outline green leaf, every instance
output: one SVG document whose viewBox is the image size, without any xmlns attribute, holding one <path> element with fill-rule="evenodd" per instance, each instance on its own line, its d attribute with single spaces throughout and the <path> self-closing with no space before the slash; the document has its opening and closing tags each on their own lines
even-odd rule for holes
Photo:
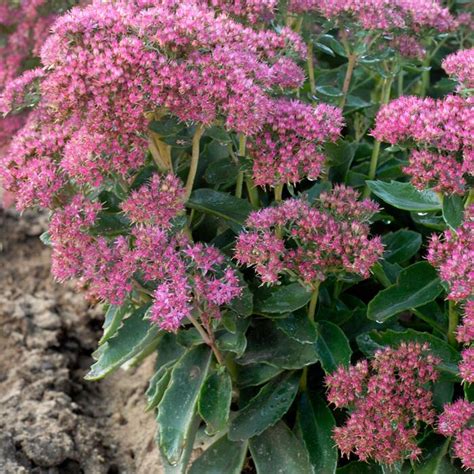
<svg viewBox="0 0 474 474">
<path fill-rule="evenodd" d="M 413 471 L 414 474 L 450 474 L 461 473 L 462 471 L 457 469 L 451 464 L 447 455 L 450 442 L 450 439 L 447 439 L 440 445 L 431 450 L 421 463 L 415 465 Z"/>
<path fill-rule="evenodd" d="M 443 200 L 443 218 L 446 223 L 454 230 L 461 225 L 463 221 L 464 211 L 464 205 L 462 197 L 455 195 L 445 196 Z"/>
<path fill-rule="evenodd" d="M 352 462 L 343 467 L 337 469 L 336 473 L 339 474 L 382 474 L 382 469 L 379 465 L 366 463 L 367 462 L 355 461 L 357 462 Z"/>
<path fill-rule="evenodd" d="M 380 331 L 375 330 L 357 337 L 357 343 L 362 352 L 367 356 L 373 356 L 376 350 L 381 349 L 386 346 L 397 347 L 403 342 L 413 341 L 421 344 L 428 343 L 430 347 L 431 352 L 441 360 L 440 364 L 438 365 L 439 369 L 455 377 L 458 371 L 457 367 L 460 357 L 458 352 L 446 342 L 441 339 L 426 332 L 421 332 L 410 329 L 403 331 L 396 331 L 392 330 Z"/>
<path fill-rule="evenodd" d="M 248 445 L 247 441 L 230 441 L 227 436 L 223 436 L 210 446 L 200 457 L 195 460 L 190 469 L 189 474 L 241 474 L 246 456 Z"/>
<path fill-rule="evenodd" d="M 409 183 L 404 183 L 393 181 L 389 183 L 380 181 L 366 181 L 369 187 L 373 193 L 385 202 L 399 209 L 418 212 L 440 210 L 441 208 L 441 202 L 435 192 L 429 190 L 419 191 Z"/>
<path fill-rule="evenodd" d="M 228 421 L 231 401 L 232 397 L 232 382 L 229 375 L 224 369 L 220 371 L 212 373 L 205 381 L 200 393 L 198 404 L 198 409 L 199 413 L 207 425 L 206 434 L 212 435 L 224 429 Z"/>
<path fill-rule="evenodd" d="M 410 230 L 403 229 L 386 234 L 382 237 L 382 241 L 385 247 L 384 259 L 392 263 L 401 263 L 405 262 L 417 254 L 421 246 L 422 240 L 421 234 Z"/>
<path fill-rule="evenodd" d="M 149 386 L 146 392 L 147 400 L 147 405 L 146 410 L 150 410 L 158 405 L 169 383 L 171 374 L 172 367 L 185 351 L 184 347 L 177 343 L 177 338 L 174 334 L 166 333 L 160 338 L 156 349 L 157 355 L 157 359 L 155 364 L 156 370 L 150 381 Z"/>
<path fill-rule="evenodd" d="M 253 312 L 254 302 L 254 297 L 252 292 L 249 288 L 242 275 L 239 271 L 236 271 L 237 277 L 239 281 L 239 284 L 242 289 L 242 292 L 239 298 L 234 298 L 227 306 L 236 313 L 241 316 L 246 317 L 250 316 Z"/>
<path fill-rule="evenodd" d="M 238 224 L 243 224 L 249 214 L 253 209 L 247 200 L 241 199 L 226 193 L 221 192 L 206 188 L 194 190 L 187 204 L 189 208 L 220 217 Z"/>
<path fill-rule="evenodd" d="M 231 422 L 228 435 L 231 440 L 235 441 L 248 439 L 263 432 L 269 427 L 278 422 L 289 409 L 297 393 L 300 379 L 300 373 L 296 372 L 288 372 L 278 377 L 267 383 L 247 405 L 237 413 L 236 417 Z"/>
<path fill-rule="evenodd" d="M 158 121 L 152 121 L 149 125 L 149 129 L 162 137 L 170 137 L 175 135 L 182 131 L 186 126 L 185 122 L 181 122 L 176 118 L 172 116 L 167 116 L 162 119 Z"/>
<path fill-rule="evenodd" d="M 322 95 L 324 95 L 330 97 L 341 97 L 344 93 L 339 89 L 335 87 L 331 86 L 316 86 L 316 91 Z"/>
<path fill-rule="evenodd" d="M 335 57 L 335 54 L 333 50 L 329 47 L 322 43 L 316 42 L 314 44 L 314 49 L 320 51 L 333 57 Z"/>
<path fill-rule="evenodd" d="M 239 169 L 232 161 L 226 158 L 211 163 L 207 168 L 204 174 L 204 178 L 209 184 L 216 185 L 223 185 L 235 182 Z"/>
<path fill-rule="evenodd" d="M 322 366 L 326 373 L 330 373 L 336 370 L 339 365 L 349 366 L 350 360 L 352 353 L 349 342 L 343 331 L 333 323 L 326 321 L 321 321 L 317 323 L 318 335 L 317 341 L 315 347 Z"/>
<path fill-rule="evenodd" d="M 102 345 L 99 348 L 94 355 L 98 359 L 85 377 L 86 380 L 98 380 L 115 370 L 141 352 L 156 340 L 159 334 L 159 330 L 157 326 L 144 319 L 145 314 L 149 308 L 149 304 L 137 310 L 128 318 L 124 322 L 122 326 L 115 335 Z"/>
<path fill-rule="evenodd" d="M 101 345 L 109 339 L 116 334 L 124 317 L 133 310 L 128 303 L 121 306 L 113 305 L 109 306 L 105 315 L 104 323 L 102 327 L 104 331 L 103 335 L 99 341 L 99 345 Z"/>
<path fill-rule="evenodd" d="M 211 351 L 206 345 L 199 345 L 188 350 L 177 363 L 173 369 L 170 383 L 158 407 L 158 413 L 157 417 L 159 442 L 162 453 L 171 464 L 178 463 L 189 440 L 193 420 L 200 391 L 208 371 L 211 358 Z"/>
<path fill-rule="evenodd" d="M 368 318 L 376 321 L 382 323 L 388 319 L 404 311 L 421 306 L 435 300 L 443 290 L 438 276 L 436 271 L 431 265 L 426 262 L 418 262 L 404 269 L 400 274 L 397 283 L 381 291 L 369 302 L 368 309 Z"/>
<path fill-rule="evenodd" d="M 205 130 L 204 136 L 208 136 L 217 141 L 223 144 L 228 144 L 232 142 L 231 135 L 230 137 L 229 133 L 222 128 L 217 126 L 213 126 Z"/>
<path fill-rule="evenodd" d="M 309 301 L 311 297 L 311 292 L 298 283 L 291 283 L 293 284 L 282 286 L 266 287 L 262 287 L 257 290 L 254 295 L 254 308 L 255 312 L 263 314 L 280 314 L 289 313 L 298 309 L 306 305 Z"/>
<path fill-rule="evenodd" d="M 277 328 L 291 338 L 303 344 L 308 344 L 316 342 L 318 335 L 315 324 L 307 316 L 304 312 L 299 312 L 297 313 L 291 313 L 286 317 L 275 321 Z"/>
<path fill-rule="evenodd" d="M 241 366 L 237 366 L 237 372 L 236 381 L 238 386 L 242 388 L 253 386 L 257 386 L 268 381 L 277 375 L 282 372 L 282 369 L 268 365 L 264 364 L 255 364 L 257 365 Z"/>
<path fill-rule="evenodd" d="M 442 216 L 435 213 L 411 212 L 410 214 L 412 219 L 415 223 L 436 231 L 444 231 L 447 227 L 445 222 Z"/>
<path fill-rule="evenodd" d="M 346 52 L 342 44 L 333 36 L 329 34 L 325 34 L 319 37 L 319 42 L 328 46 L 337 54 L 342 57 L 346 57 Z"/>
<path fill-rule="evenodd" d="M 302 344 L 291 338 L 276 328 L 275 324 L 270 320 L 265 321 L 260 321 L 258 325 L 247 332 L 247 348 L 243 356 L 239 358 L 236 362 L 241 365 L 252 365 L 264 363 L 282 369 L 298 369 L 317 362 L 318 358 L 314 345 L 310 344 Z"/>
<path fill-rule="evenodd" d="M 318 396 L 309 398 L 308 393 L 303 393 L 300 399 L 297 416 L 297 425 L 301 433 L 303 441 L 309 454 L 309 457 L 315 473 L 334 474 L 336 470 L 338 459 L 338 451 L 332 437 L 332 433 L 336 424 L 331 411 L 322 398 Z"/>
<path fill-rule="evenodd" d="M 313 471 L 307 452 L 302 444 L 291 431 L 285 423 L 281 422 L 274 426 L 268 429 L 262 434 L 251 439 L 249 443 L 250 451 L 257 470 L 257 474 L 275 474 L 276 468 L 280 473 L 297 474 L 311 474 Z"/>
<path fill-rule="evenodd" d="M 52 246 L 51 236 L 49 232 L 47 231 L 46 231 L 42 233 L 39 238 L 42 243 L 47 246 Z"/>
</svg>

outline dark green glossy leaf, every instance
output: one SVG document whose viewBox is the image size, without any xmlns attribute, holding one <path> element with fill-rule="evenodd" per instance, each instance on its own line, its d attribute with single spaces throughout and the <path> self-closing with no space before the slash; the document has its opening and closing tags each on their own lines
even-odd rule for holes
<svg viewBox="0 0 474 474">
<path fill-rule="evenodd" d="M 338 457 L 338 451 L 332 437 L 333 430 L 336 425 L 331 411 L 321 397 L 317 396 L 310 396 L 306 393 L 302 393 L 299 403 L 297 417 L 297 426 L 301 433 L 302 439 L 309 454 L 309 457 L 315 473 L 323 473 L 332 474 L 336 472 Z"/>
<path fill-rule="evenodd" d="M 297 313 L 291 313 L 285 318 L 275 320 L 276 327 L 281 331 L 291 338 L 301 343 L 307 343 L 307 344 L 316 342 L 318 336 L 315 324 L 311 321 L 304 312 L 299 312 Z"/>
<path fill-rule="evenodd" d="M 126 319 L 115 335 L 102 345 L 99 348 L 93 355 L 98 361 L 90 367 L 91 369 L 85 377 L 86 380 L 98 380 L 115 370 L 141 352 L 157 339 L 159 332 L 158 327 L 144 318 L 145 314 L 148 309 L 149 304 L 135 311 L 130 317 Z"/>
<path fill-rule="evenodd" d="M 331 86 L 318 86 L 317 85 L 316 90 L 319 94 L 324 95 L 330 97 L 341 97 L 343 94 L 341 90 L 335 87 Z"/>
<path fill-rule="evenodd" d="M 333 51 L 337 54 L 343 57 L 346 57 L 346 52 L 342 44 L 333 36 L 329 34 L 324 34 L 319 37 L 319 42 L 330 47 L 332 51 Z"/>
<path fill-rule="evenodd" d="M 228 374 L 224 369 L 209 375 L 202 387 L 198 403 L 198 409 L 199 413 L 207 425 L 206 433 L 212 435 L 224 429 L 229 419 L 229 413 L 232 395 L 232 382 Z"/>
<path fill-rule="evenodd" d="M 176 118 L 171 116 L 167 116 L 162 119 L 158 121 L 152 121 L 149 125 L 149 129 L 162 137 L 168 137 L 173 136 L 177 134 L 183 130 L 186 126 L 185 122 L 181 122 Z"/>
<path fill-rule="evenodd" d="M 382 241 L 385 247 L 384 259 L 392 263 L 401 263 L 405 262 L 417 254 L 421 246 L 422 240 L 421 234 L 410 230 L 402 229 L 395 232 L 391 232 L 383 236 Z"/>
<path fill-rule="evenodd" d="M 339 474 L 382 474 L 382 469 L 379 465 L 373 464 L 369 464 L 365 462 L 358 461 L 356 462 L 352 462 L 343 467 L 337 469 L 336 473 Z"/>
<path fill-rule="evenodd" d="M 454 230 L 461 225 L 463 221 L 464 209 L 464 203 L 462 197 L 457 195 L 453 195 L 449 196 L 445 196 L 443 200 L 443 217 L 446 223 Z"/>
<path fill-rule="evenodd" d="M 247 441 L 230 441 L 227 436 L 223 436 L 209 447 L 192 465 L 188 474 L 240 474 L 242 471 L 248 447 Z"/>
<path fill-rule="evenodd" d="M 381 323 L 394 316 L 404 311 L 421 306 L 435 300 L 441 293 L 443 289 L 436 271 L 431 265 L 426 262 L 418 262 L 404 269 L 400 274 L 397 283 L 379 292 L 370 302 L 368 306 L 368 318 Z"/>
<path fill-rule="evenodd" d="M 447 226 L 442 216 L 435 213 L 417 212 L 411 212 L 410 215 L 414 222 L 427 228 L 437 231 L 441 231 L 445 230 Z"/>
<path fill-rule="evenodd" d="M 264 383 L 268 381 L 277 375 L 282 372 L 282 369 L 268 365 L 264 364 L 258 364 L 254 365 L 242 366 L 237 366 L 237 373 L 236 380 L 239 387 L 243 388 L 251 386 L 257 386 Z"/>
<path fill-rule="evenodd" d="M 103 335 L 99 341 L 100 346 L 113 336 L 115 335 L 124 317 L 128 314 L 133 311 L 133 308 L 126 302 L 123 306 L 111 305 L 109 306 L 105 315 L 105 319 L 102 327 L 104 331 Z"/>
<path fill-rule="evenodd" d="M 249 403 L 237 413 L 236 417 L 231 422 L 228 435 L 230 439 L 235 441 L 249 439 L 264 432 L 267 428 L 276 424 L 289 409 L 295 397 L 298 390 L 300 375 L 298 372 L 288 372 L 267 383 Z"/>
<path fill-rule="evenodd" d="M 216 185 L 222 185 L 231 183 L 235 182 L 239 169 L 232 161 L 226 158 L 211 163 L 207 168 L 204 174 L 204 178 L 209 184 Z"/>
<path fill-rule="evenodd" d="M 437 195 L 432 191 L 427 190 L 423 191 L 419 191 L 409 183 L 404 183 L 393 181 L 389 183 L 380 181 L 366 181 L 369 187 L 373 193 L 385 202 L 397 208 L 404 210 L 421 212 L 439 210 L 441 209 L 441 203 Z"/>
<path fill-rule="evenodd" d="M 199 345 L 188 350 L 177 363 L 173 369 L 170 382 L 158 407 L 158 413 L 157 417 L 159 442 L 162 453 L 171 464 L 178 463 L 189 440 L 192 424 L 200 391 L 207 374 L 211 358 L 211 351 L 206 345 Z"/>
<path fill-rule="evenodd" d="M 222 128 L 217 126 L 213 126 L 207 129 L 206 130 L 204 136 L 207 136 L 212 138 L 212 139 L 224 144 L 227 144 L 232 142 L 231 135 L 230 137 L 229 133 Z"/>
<path fill-rule="evenodd" d="M 194 191 L 187 203 L 188 207 L 226 219 L 238 224 L 243 224 L 248 215 L 253 210 L 247 200 L 237 198 L 229 194 L 206 188 L 202 188 Z"/>
<path fill-rule="evenodd" d="M 258 313 L 265 314 L 280 314 L 289 313 L 305 306 L 309 301 L 311 297 L 311 292 L 298 283 L 291 283 L 293 284 L 271 287 L 272 288 L 262 287 L 255 292 L 254 310 Z"/>
<path fill-rule="evenodd" d="M 256 328 L 248 331 L 247 336 L 247 348 L 243 356 L 238 359 L 237 363 L 241 365 L 253 365 L 263 363 L 282 369 L 298 369 L 314 363 L 318 361 L 318 357 L 314 345 L 310 344 L 302 344 L 291 338 L 276 328 L 275 324 L 271 320 L 259 322 Z"/>
<path fill-rule="evenodd" d="M 424 452 L 423 455 L 423 460 L 415 465 L 413 471 L 414 474 L 449 474 L 462 473 L 463 471 L 459 469 L 459 470 L 452 465 L 447 455 L 450 442 L 447 438 L 442 444 L 431 449 L 428 453 Z"/>
<path fill-rule="evenodd" d="M 250 450 L 257 470 L 257 474 L 275 474 L 276 469 L 283 473 L 294 474 L 310 474 L 313 472 L 306 449 L 291 431 L 285 423 L 281 422 L 276 425 L 268 429 L 262 434 L 251 439 L 249 443 Z"/>
<path fill-rule="evenodd" d="M 374 352 L 386 346 L 398 347 L 402 342 L 407 342 L 411 341 L 421 343 L 428 343 L 430 347 L 431 352 L 438 357 L 441 361 L 438 367 L 443 371 L 455 377 L 458 371 L 457 366 L 460 359 L 459 353 L 445 341 L 426 332 L 421 332 L 410 329 L 403 331 L 396 331 L 392 330 L 380 331 L 375 330 L 357 337 L 357 342 L 359 347 L 364 354 L 368 356 L 373 356 Z"/>
<path fill-rule="evenodd" d="M 254 295 L 250 290 L 241 273 L 238 270 L 236 273 L 239 280 L 240 287 L 242 288 L 242 292 L 240 297 L 233 299 L 227 306 L 235 312 L 241 316 L 246 317 L 250 316 L 253 312 L 254 301 Z"/>
<path fill-rule="evenodd" d="M 172 366 L 173 365 L 171 362 L 159 368 L 150 381 L 150 384 L 147 390 L 146 394 L 147 398 L 147 402 L 146 411 L 149 411 L 155 408 L 160 403 L 167 388 L 169 384 L 171 378 Z"/>
<path fill-rule="evenodd" d="M 332 323 L 327 321 L 321 321 L 317 323 L 318 335 L 317 341 L 315 346 L 322 366 L 326 373 L 330 373 L 336 370 L 338 366 L 343 365 L 348 367 L 352 353 L 349 342 L 349 341 L 342 330 L 339 327 Z"/>
<path fill-rule="evenodd" d="M 331 48 L 322 43 L 316 42 L 314 44 L 314 50 L 317 50 L 329 55 L 335 57 L 335 53 L 334 52 Z"/>
</svg>

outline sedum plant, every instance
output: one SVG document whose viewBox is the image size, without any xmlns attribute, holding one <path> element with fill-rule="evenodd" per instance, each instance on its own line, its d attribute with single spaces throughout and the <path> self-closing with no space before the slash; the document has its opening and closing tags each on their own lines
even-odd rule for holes
<svg viewBox="0 0 474 474">
<path fill-rule="evenodd" d="M 146 393 L 147 409 L 157 419 L 157 440 L 166 473 L 271 473 L 276 467 L 286 473 L 443 473 L 474 469 L 473 400 L 473 310 L 472 77 L 471 20 L 461 1 L 446 6 L 437 1 L 313 1 L 92 0 L 58 17 L 38 52 L 39 60 L 18 77 L 8 76 L 0 100 L 2 113 L 25 121 L 2 156 L 0 170 L 4 187 L 15 196 L 18 209 L 42 205 L 50 210 L 50 227 L 41 239 L 52 248 L 52 274 L 60 281 L 73 280 L 90 300 L 104 304 L 103 334 L 86 379 L 94 381 L 153 356 L 156 364 Z M 207 447 L 198 457 L 191 455 L 198 440 Z M 6 13 L 17 4 L 0 7 L 1 24 Z"/>
</svg>

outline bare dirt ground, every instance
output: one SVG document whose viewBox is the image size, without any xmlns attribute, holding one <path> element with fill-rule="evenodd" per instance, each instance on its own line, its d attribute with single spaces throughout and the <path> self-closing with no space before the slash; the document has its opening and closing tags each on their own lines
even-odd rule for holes
<svg viewBox="0 0 474 474">
<path fill-rule="evenodd" d="M 95 348 L 102 322 L 101 308 L 92 308 L 73 289 L 57 285 L 49 276 L 49 250 L 37 238 L 45 229 L 47 217 L 33 214 L 20 218 L 14 213 L 0 210 L 0 474 L 67 474 L 71 473 L 98 474 L 153 474 L 162 472 L 157 451 L 154 445 L 155 424 L 152 415 L 144 413 L 144 396 L 153 361 L 149 361 L 134 371 L 116 373 L 104 381 L 93 383 L 84 381 L 83 377 L 91 363 L 90 355 Z"/>
</svg>

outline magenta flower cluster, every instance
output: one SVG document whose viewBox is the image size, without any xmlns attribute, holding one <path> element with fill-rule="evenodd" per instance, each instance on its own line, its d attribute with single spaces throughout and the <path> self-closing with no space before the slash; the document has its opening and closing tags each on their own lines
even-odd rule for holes
<svg viewBox="0 0 474 474">
<path fill-rule="evenodd" d="M 151 181 L 132 193 L 122 204 L 124 215 L 132 224 L 129 235 L 110 238 L 95 234 L 94 228 L 99 222 L 103 209 L 100 204 L 88 200 L 80 195 L 75 196 L 63 209 L 55 212 L 51 220 L 50 233 L 53 247 L 52 264 L 53 275 L 60 280 L 75 279 L 91 296 L 117 305 L 122 304 L 137 286 L 152 298 L 150 316 L 163 330 L 176 331 L 184 319 L 196 310 L 210 318 L 220 316 L 220 307 L 240 295 L 241 290 L 237 275 L 217 249 L 192 242 L 181 232 L 175 232 L 172 220 L 184 211 L 184 191 L 178 179 L 172 175 L 163 176 L 155 175 Z"/>
<path fill-rule="evenodd" d="M 451 404 L 445 405 L 443 413 L 439 416 L 437 431 L 446 436 L 454 436 L 454 442 L 452 448 L 453 452 L 456 457 L 460 458 L 465 468 L 470 470 L 474 469 L 474 404 L 462 399 L 460 399 Z"/>
<path fill-rule="evenodd" d="M 446 281 L 450 287 L 448 298 L 454 301 L 460 301 L 470 298 L 474 293 L 474 206 L 472 206 L 465 211 L 465 220 L 455 231 L 451 230 L 446 230 L 442 236 L 433 235 L 430 242 L 427 258 L 430 263 L 437 268 L 442 279 Z"/>
<path fill-rule="evenodd" d="M 288 275 L 308 286 L 313 286 L 327 278 L 329 274 L 352 273 L 367 278 L 371 267 L 382 255 L 383 247 L 379 237 L 370 238 L 368 221 L 378 209 L 377 205 L 369 199 L 359 201 L 357 191 L 338 184 L 331 192 L 321 194 L 315 203 L 311 204 L 303 198 L 287 200 L 276 206 L 253 212 L 246 222 L 246 231 L 240 234 L 236 243 L 235 256 L 239 263 L 254 267 L 257 274 L 263 283 L 277 284 L 281 275 Z"/>
<path fill-rule="evenodd" d="M 443 61 L 442 66 L 447 74 L 455 78 L 460 84 L 466 88 L 474 88 L 474 48 L 465 50 L 461 50 L 446 57 Z"/>
<path fill-rule="evenodd" d="M 343 455 L 349 456 L 354 452 L 362 461 L 372 459 L 381 464 L 390 465 L 408 458 L 415 459 L 422 453 L 415 440 L 421 423 L 434 424 L 435 412 L 432 407 L 432 393 L 426 386 L 437 379 L 436 365 L 439 361 L 429 353 L 429 346 L 416 343 L 403 343 L 397 348 L 386 348 L 377 352 L 371 362 L 363 361 L 349 368 L 341 367 L 325 378 L 328 389 L 328 400 L 339 408 L 346 407 L 350 408 L 350 414 L 344 425 L 335 428 L 334 438 Z"/>
<path fill-rule="evenodd" d="M 289 0 L 290 10 L 300 13 L 305 11 L 316 10 L 326 18 L 335 19 L 352 19 L 358 22 L 365 30 L 381 30 L 385 31 L 396 30 L 409 30 L 418 31 L 422 29 L 431 28 L 441 31 L 447 31 L 455 25 L 454 20 L 447 8 L 443 7 L 439 1 L 434 0 L 328 0 Z"/>
<path fill-rule="evenodd" d="M 342 113 L 340 109 L 324 104 L 313 106 L 293 100 L 279 99 L 273 102 L 262 129 L 253 137 L 248 146 L 250 155 L 253 159 L 253 172 L 255 184 L 262 186 L 274 186 L 287 183 L 296 183 L 306 178 L 315 180 L 320 176 L 325 160 L 320 148 L 322 143 L 336 140 L 341 132 L 343 122 Z"/>
<path fill-rule="evenodd" d="M 234 131 L 251 134 L 261 129 L 272 106 L 270 93 L 276 88 L 300 85 L 304 77 L 300 69 L 285 53 L 292 49 L 296 54 L 305 55 L 305 47 L 296 34 L 284 28 L 278 33 L 267 30 L 258 30 L 242 25 L 225 14 L 218 14 L 204 2 L 119 0 L 115 1 L 94 1 L 91 6 L 74 9 L 54 23 L 53 32 L 41 49 L 41 59 L 45 67 L 9 85 L 0 102 L 0 108 L 5 112 L 22 105 L 20 91 L 34 91 L 41 96 L 40 106 L 31 114 L 24 129 L 15 139 L 3 162 L 3 173 L 7 188 L 21 196 L 20 207 L 37 204 L 50 207 L 65 181 L 70 180 L 78 184 L 96 186 L 112 173 L 124 175 L 142 165 L 148 145 L 146 137 L 149 115 L 170 113 L 184 121 L 194 121 L 209 125 L 218 120 Z M 23 175 L 36 173 L 38 161 L 48 171 L 30 187 Z"/>
<path fill-rule="evenodd" d="M 409 144 L 419 148 L 412 151 L 409 157 L 409 164 L 403 170 L 411 177 L 413 185 L 420 189 L 432 188 L 444 194 L 464 194 L 467 181 L 474 176 L 474 97 L 465 98 L 459 95 L 450 95 L 443 99 L 436 100 L 431 98 L 402 97 L 391 102 L 382 108 L 377 115 L 375 128 L 372 133 L 377 140 L 395 144 Z"/>
</svg>

